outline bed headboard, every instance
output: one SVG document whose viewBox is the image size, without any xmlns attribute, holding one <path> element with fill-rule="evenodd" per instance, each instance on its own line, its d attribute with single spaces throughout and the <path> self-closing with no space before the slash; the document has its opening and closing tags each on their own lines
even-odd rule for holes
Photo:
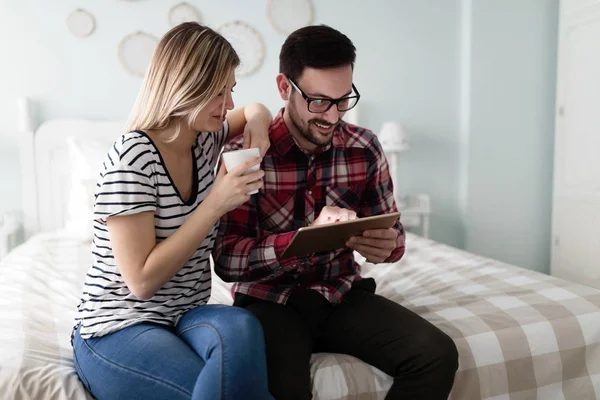
<svg viewBox="0 0 600 400">
<path fill-rule="evenodd" d="M 26 99 L 19 99 L 19 109 L 20 153 L 22 177 L 23 221 L 26 238 L 35 233 L 60 229 L 65 225 L 68 203 L 68 196 L 71 185 L 71 169 L 67 141 L 69 137 L 81 140 L 92 139 L 98 142 L 107 142 L 111 139 L 115 139 L 123 130 L 125 125 L 124 121 L 102 121 L 79 119 L 57 119 L 44 122 L 35 130 L 31 112 L 31 103 Z"/>
<path fill-rule="evenodd" d="M 19 98 L 19 122 L 20 152 L 22 179 L 22 198 L 24 233 L 26 238 L 37 232 L 52 231 L 65 227 L 69 193 L 71 186 L 71 168 L 69 160 L 68 141 L 69 136 L 81 140 L 88 139 L 97 142 L 106 143 L 110 140 L 114 140 L 124 131 L 125 121 L 110 121 L 78 119 L 61 119 L 51 120 L 41 123 L 37 129 L 32 117 L 30 101 L 24 98 Z"/>
</svg>

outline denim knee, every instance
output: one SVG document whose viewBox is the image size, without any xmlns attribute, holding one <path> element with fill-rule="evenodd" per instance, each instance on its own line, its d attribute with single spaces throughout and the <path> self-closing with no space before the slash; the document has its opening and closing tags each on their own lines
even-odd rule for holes
<svg viewBox="0 0 600 400">
<path fill-rule="evenodd" d="M 233 308 L 228 316 L 228 323 L 224 324 L 234 337 L 235 337 L 239 340 L 243 340 L 253 342 L 257 341 L 264 342 L 262 326 L 256 317 L 249 311 L 236 307 Z"/>
</svg>

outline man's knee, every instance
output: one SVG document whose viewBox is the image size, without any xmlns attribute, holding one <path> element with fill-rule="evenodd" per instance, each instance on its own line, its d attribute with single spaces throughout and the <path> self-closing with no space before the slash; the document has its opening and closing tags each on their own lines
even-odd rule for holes
<svg viewBox="0 0 600 400">
<path fill-rule="evenodd" d="M 427 329 L 423 329 L 414 339 L 410 346 L 412 355 L 408 359 L 412 360 L 407 363 L 407 354 L 403 354 L 405 347 L 400 347 L 395 364 L 395 370 L 396 376 L 402 376 L 407 374 L 420 373 L 424 373 L 434 375 L 439 379 L 444 381 L 449 380 L 453 380 L 458 366 L 458 352 L 454 341 L 447 335 L 433 325 L 429 325 Z"/>
<path fill-rule="evenodd" d="M 446 334 L 436 328 L 429 336 L 429 342 L 424 348 L 424 362 L 431 366 L 431 369 L 435 371 L 441 377 L 445 377 L 448 379 L 454 379 L 454 376 L 458 367 L 458 350 L 453 340 Z"/>
</svg>

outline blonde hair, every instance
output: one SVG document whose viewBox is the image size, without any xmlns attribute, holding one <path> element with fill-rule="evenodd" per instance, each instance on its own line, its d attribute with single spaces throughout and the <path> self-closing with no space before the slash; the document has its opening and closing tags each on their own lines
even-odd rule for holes
<svg viewBox="0 0 600 400">
<path fill-rule="evenodd" d="M 137 130 L 158 130 L 167 128 L 173 121 L 186 122 L 191 126 L 202 109 L 225 89 L 230 74 L 240 63 L 239 57 L 229 42 L 218 33 L 211 29 L 194 22 L 186 22 L 175 27 L 165 34 L 156 47 L 135 104 L 131 113 L 127 126 L 128 131 Z M 181 123 L 177 123 L 175 134 L 165 140 L 170 142 L 176 139 L 180 133 Z"/>
</svg>

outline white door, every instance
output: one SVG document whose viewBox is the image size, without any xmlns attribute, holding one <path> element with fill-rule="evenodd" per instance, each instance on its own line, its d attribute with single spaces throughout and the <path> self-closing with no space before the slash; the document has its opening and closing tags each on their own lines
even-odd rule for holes
<svg viewBox="0 0 600 400">
<path fill-rule="evenodd" d="M 600 288 L 600 3 L 583 0 L 561 1 L 561 23 L 559 39 L 559 50 L 554 185 L 552 262 L 551 271 L 553 275 Z"/>
</svg>

